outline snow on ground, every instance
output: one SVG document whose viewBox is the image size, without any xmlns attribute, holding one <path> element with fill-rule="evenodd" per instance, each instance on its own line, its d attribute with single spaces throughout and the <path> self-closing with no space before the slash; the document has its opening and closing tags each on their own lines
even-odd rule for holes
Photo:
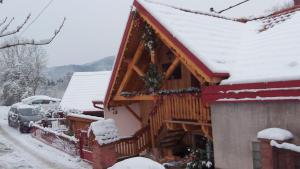
<svg viewBox="0 0 300 169">
<path fill-rule="evenodd" d="M 64 153 L 37 140 L 32 138 L 30 134 L 20 134 L 18 130 L 15 129 L 8 126 L 7 121 L 7 115 L 8 107 L 0 107 L 0 169 L 75 169 L 92 169 L 91 165 L 84 162 L 78 157 L 74 157 Z"/>
<path fill-rule="evenodd" d="M 131 158 L 117 163 L 113 166 L 107 169 L 165 169 L 162 165 L 150 159 L 141 157 L 134 157 L 136 158 Z"/>
</svg>

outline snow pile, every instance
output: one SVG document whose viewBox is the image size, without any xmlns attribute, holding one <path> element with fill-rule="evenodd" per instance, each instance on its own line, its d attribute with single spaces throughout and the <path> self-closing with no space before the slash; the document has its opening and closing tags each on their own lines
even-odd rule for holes
<svg viewBox="0 0 300 169">
<path fill-rule="evenodd" d="M 134 157 L 136 158 L 131 158 L 117 163 L 113 166 L 107 169 L 165 169 L 162 165 L 150 159 L 145 158 L 141 157 Z"/>
<path fill-rule="evenodd" d="M 94 136 L 95 134 L 95 139 L 100 145 L 107 144 L 117 141 L 120 139 L 116 125 L 114 120 L 112 119 L 104 119 L 91 123 L 88 133 L 93 132 Z"/>
<path fill-rule="evenodd" d="M 300 153 L 300 146 L 297 146 L 293 144 L 289 143 L 284 143 L 280 144 L 273 140 L 270 142 L 270 144 L 271 146 L 281 149 L 289 150 Z"/>
<path fill-rule="evenodd" d="M 290 131 L 278 128 L 267 128 L 269 129 L 265 129 L 259 132 L 258 131 L 257 138 L 262 139 L 274 140 L 281 141 L 290 140 L 288 139 L 293 139 L 293 135 Z"/>
<path fill-rule="evenodd" d="M 106 93 L 106 89 L 107 89 L 111 74 L 111 71 L 103 71 L 99 72 L 75 72 L 72 77 L 66 90 L 61 102 L 60 106 L 62 110 L 67 110 L 74 109 L 82 111 L 99 111 L 99 109 L 93 107 L 93 105 L 92 101 L 98 100 L 103 101 Z"/>
</svg>

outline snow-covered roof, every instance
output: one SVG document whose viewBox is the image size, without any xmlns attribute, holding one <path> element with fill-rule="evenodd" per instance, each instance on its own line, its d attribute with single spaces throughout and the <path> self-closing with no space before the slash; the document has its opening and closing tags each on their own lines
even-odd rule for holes
<svg viewBox="0 0 300 169">
<path fill-rule="evenodd" d="M 98 121 L 94 122 L 92 122 L 88 131 L 88 134 L 89 136 L 91 131 L 95 136 L 95 139 L 100 145 L 107 144 L 117 141 L 120 139 L 116 125 L 114 120 L 112 119 L 99 119 Z"/>
<path fill-rule="evenodd" d="M 92 101 L 103 101 L 105 96 L 109 80 L 110 80 L 111 72 L 109 71 L 102 71 L 100 72 L 78 72 L 74 73 L 65 92 L 63 97 L 61 101 L 60 107 L 64 110 L 69 109 L 74 109 L 82 111 L 95 111 L 100 110 L 95 108 L 94 109 Z"/>
<path fill-rule="evenodd" d="M 281 141 L 285 141 L 291 139 L 293 139 L 293 134 L 289 131 L 284 129 L 276 128 L 267 128 L 269 129 L 265 129 L 257 133 L 257 138 L 262 139 L 274 140 Z"/>
<path fill-rule="evenodd" d="M 244 23 L 201 14 L 199 12 L 207 13 L 210 7 L 214 7 L 214 9 L 223 9 L 241 0 L 231 0 L 230 2 L 223 0 L 200 1 L 196 0 L 137 0 L 163 27 L 164 27 L 190 51 L 214 73 L 229 73 L 230 77 L 222 82 L 222 84 L 231 84 L 278 81 L 295 80 L 300 80 L 300 74 L 300 12 L 296 9 L 295 11 L 280 15 L 255 20 Z M 266 11 L 281 7 L 288 3 L 292 4 L 293 0 L 253 0 L 218 15 L 239 18 L 247 16 L 243 12 L 252 14 L 254 16 L 271 14 Z"/>
<path fill-rule="evenodd" d="M 250 0 L 244 3 L 240 2 L 246 1 L 244 0 L 206 0 L 202 1 L 196 0 L 137 0 L 140 2 L 150 2 L 157 3 L 191 11 L 209 13 L 222 16 L 233 18 L 254 18 L 268 15 L 273 13 L 274 11 L 293 6 L 294 4 L 294 0 Z M 242 3 L 241 4 L 235 7 L 225 11 L 219 14 L 218 12 L 238 4 Z M 211 8 L 213 8 L 214 12 L 211 11 Z"/>
</svg>

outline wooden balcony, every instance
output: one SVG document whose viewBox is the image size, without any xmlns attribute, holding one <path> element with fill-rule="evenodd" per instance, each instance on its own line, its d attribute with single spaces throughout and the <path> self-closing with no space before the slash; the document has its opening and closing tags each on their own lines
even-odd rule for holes
<svg viewBox="0 0 300 169">
<path fill-rule="evenodd" d="M 204 105 L 199 94 L 187 94 L 181 94 L 163 95 L 160 100 L 150 117 L 150 125 L 152 136 L 152 140 L 154 143 L 154 138 L 158 136 L 163 127 L 166 127 L 171 130 L 175 130 L 180 128 L 186 131 L 197 130 L 201 132 L 210 139 L 211 137 L 211 119 L 209 106 Z"/>
</svg>

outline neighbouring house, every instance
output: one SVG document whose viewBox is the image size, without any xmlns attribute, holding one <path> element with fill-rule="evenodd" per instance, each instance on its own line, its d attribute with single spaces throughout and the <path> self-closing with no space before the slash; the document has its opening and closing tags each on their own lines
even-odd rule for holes
<svg viewBox="0 0 300 169">
<path fill-rule="evenodd" d="M 300 10 L 299 1 L 285 0 L 257 0 L 240 2 L 234 0 L 232 6 L 219 0 L 210 2 L 194 0 L 187 1 L 173 0 L 136 0 L 128 21 L 121 45 L 114 67 L 105 99 L 105 117 L 114 119 L 122 136 L 132 136 L 119 140 L 116 144 L 116 150 L 119 155 L 128 156 L 137 155 L 150 147 L 156 159 L 170 159 L 184 154 L 182 147 L 198 147 L 206 149 L 209 142 L 213 143 L 215 168 L 247 169 L 254 168 L 252 154 L 257 132 L 265 128 L 278 127 L 290 130 L 295 136 L 294 143 L 299 145 L 300 129 L 299 125 L 300 91 Z"/>
<path fill-rule="evenodd" d="M 74 112 L 81 112 L 82 114 L 103 117 L 103 103 L 108 83 L 111 73 L 110 71 L 101 71 L 99 72 L 75 72 L 72 77 L 65 92 L 61 101 L 60 106 L 63 111 Z"/>
</svg>

